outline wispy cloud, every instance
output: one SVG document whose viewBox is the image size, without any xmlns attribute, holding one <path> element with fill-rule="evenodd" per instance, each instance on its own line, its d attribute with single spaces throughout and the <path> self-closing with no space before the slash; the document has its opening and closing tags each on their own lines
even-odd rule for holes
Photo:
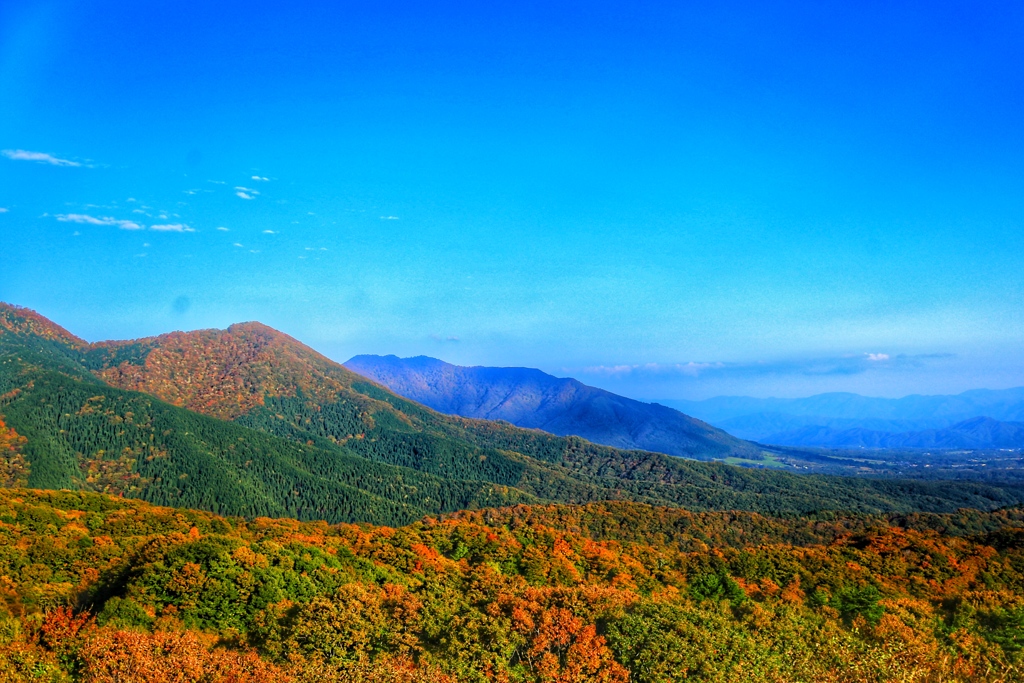
<svg viewBox="0 0 1024 683">
<path fill-rule="evenodd" d="M 271 230 L 267 229 L 269 230 L 263 230 L 262 233 L 271 235 L 278 234 L 278 232 L 276 231 Z"/>
<path fill-rule="evenodd" d="M 16 160 L 33 161 L 56 166 L 73 167 L 82 167 L 82 163 L 56 157 L 47 153 L 24 150 L 2 150 L 2 154 L 6 157 L 12 160 Z"/>
<path fill-rule="evenodd" d="M 253 180 L 266 182 L 270 180 L 270 179 L 266 177 L 262 177 L 257 175 L 255 175 L 251 176 L 252 181 Z"/>
<path fill-rule="evenodd" d="M 111 217 L 96 217 L 84 214 L 61 214 L 56 216 L 57 220 L 63 222 L 69 222 L 94 225 L 113 226 L 126 230 L 143 230 L 144 226 L 134 221 L 128 220 L 122 220 Z"/>
<path fill-rule="evenodd" d="M 830 376 L 855 375 L 875 370 L 886 369 L 896 370 L 920 367 L 928 362 L 952 357 L 951 354 L 909 354 L 864 353 L 833 357 L 822 357 L 756 362 L 704 362 L 628 364 L 591 366 L 578 369 L 582 374 L 621 378 L 671 378 L 749 377 L 773 375 Z"/>
<path fill-rule="evenodd" d="M 234 188 L 236 191 L 236 196 L 245 199 L 253 199 L 261 193 L 254 189 L 241 186 L 237 186 Z"/>
<path fill-rule="evenodd" d="M 228 232 L 229 230 L 229 228 L 222 226 L 220 226 L 216 228 L 217 231 Z"/>
<path fill-rule="evenodd" d="M 244 245 L 236 242 L 236 243 L 233 244 L 233 246 L 241 248 L 244 248 Z"/>
<path fill-rule="evenodd" d="M 387 216 L 381 216 L 380 219 L 383 220 L 399 220 L 399 217 L 391 215 Z"/>
<path fill-rule="evenodd" d="M 188 232 L 195 232 L 195 229 L 183 224 L 178 223 L 174 224 L 163 224 L 150 226 L 150 229 L 155 231 L 170 232 L 177 232 L 181 233 Z"/>
<path fill-rule="evenodd" d="M 8 209 L 4 207 L 0 207 L 0 213 L 6 213 L 9 211 Z"/>
</svg>

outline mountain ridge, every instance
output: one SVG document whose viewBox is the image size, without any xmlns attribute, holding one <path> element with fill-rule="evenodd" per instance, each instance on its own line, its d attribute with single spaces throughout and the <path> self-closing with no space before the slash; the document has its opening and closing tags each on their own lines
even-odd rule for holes
<svg viewBox="0 0 1024 683">
<path fill-rule="evenodd" d="M 965 450 L 988 449 L 1016 449 L 1024 447 L 1024 423 L 999 421 L 986 417 L 977 417 L 957 423 L 948 428 L 894 433 L 856 428 L 841 431 L 812 425 L 795 431 L 781 433 L 765 437 L 765 443 L 794 446 L 819 446 L 839 448 L 912 449 L 950 449 Z"/>
<path fill-rule="evenodd" d="M 0 403 L 2 419 L 17 435 L 0 464 L 13 483 L 24 477 L 31 488 L 79 489 L 140 498 L 151 503 L 199 508 L 221 514 L 404 524 L 427 515 L 523 503 L 585 503 L 603 500 L 624 500 L 698 510 L 745 510 L 784 515 L 801 515 L 833 510 L 864 512 L 949 512 L 964 506 L 986 510 L 1024 502 L 1024 486 L 1002 483 L 856 479 L 741 468 L 644 451 L 621 450 L 499 422 L 447 416 L 402 397 L 262 325 L 174 334 L 137 341 L 84 346 L 47 326 L 40 337 L 16 308 L 0 304 Z M 148 389 L 148 393 L 117 387 L 102 379 L 105 372 L 110 380 Z M 230 421 L 214 415 L 241 409 L 249 408 Z M 235 357 L 238 348 L 256 351 Z M 190 403 L 194 410 L 168 402 Z"/>
<path fill-rule="evenodd" d="M 1001 390 L 976 389 L 953 395 L 912 395 L 897 399 L 867 397 L 849 393 L 830 393 L 795 399 L 735 397 L 717 397 L 700 401 L 666 400 L 662 402 L 688 411 L 705 420 L 740 437 L 763 443 L 783 445 L 845 448 L 863 447 L 867 444 L 919 444 L 890 446 L 896 448 L 936 448 L 935 443 L 948 442 L 947 448 L 996 448 L 1024 446 L 1024 440 L 977 439 L 963 434 L 956 438 L 951 432 L 936 440 L 932 438 L 935 431 L 963 429 L 956 426 L 982 417 L 1003 423 L 1002 432 L 1014 431 L 1013 424 L 1024 422 L 1024 387 Z"/>
<path fill-rule="evenodd" d="M 395 356 L 358 355 L 343 364 L 404 396 L 444 413 L 476 418 L 504 420 L 520 427 L 538 429 L 562 436 L 574 435 L 612 447 L 654 451 L 678 456 L 700 457 L 702 448 L 705 452 L 735 452 L 756 457 L 757 449 L 726 433 L 669 407 L 637 401 L 586 385 L 572 378 L 558 378 L 536 369 L 515 367 L 505 368 L 458 366 L 425 356 L 402 359 Z"/>
</svg>

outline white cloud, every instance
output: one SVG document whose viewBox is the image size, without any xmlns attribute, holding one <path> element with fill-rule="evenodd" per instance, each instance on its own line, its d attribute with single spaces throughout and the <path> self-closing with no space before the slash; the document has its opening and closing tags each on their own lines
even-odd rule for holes
<svg viewBox="0 0 1024 683">
<path fill-rule="evenodd" d="M 242 244 L 237 242 L 233 244 L 233 246 L 241 248 L 244 248 L 244 244 L 243 246 Z"/>
<path fill-rule="evenodd" d="M 151 230 L 167 232 L 177 232 L 181 233 L 186 232 L 195 232 L 194 229 L 184 224 L 162 224 L 160 225 L 152 225 L 150 228 Z"/>
<path fill-rule="evenodd" d="M 134 202 L 138 201 L 134 198 L 130 197 L 125 201 L 130 202 Z"/>
<path fill-rule="evenodd" d="M 137 214 L 148 215 L 144 210 L 138 209 L 133 209 L 132 212 Z"/>
<path fill-rule="evenodd" d="M 0 213 L 6 213 L 9 211 L 8 209 L 4 207 L 0 207 Z"/>
<path fill-rule="evenodd" d="M 238 191 L 235 195 L 243 199 L 250 200 L 254 199 L 255 197 L 243 191 Z"/>
<path fill-rule="evenodd" d="M 264 229 L 263 234 L 268 234 L 272 235 L 275 234 L 279 234 L 275 231 L 271 230 L 265 230 Z"/>
<path fill-rule="evenodd" d="M 95 225 L 114 226 L 126 230 L 142 230 L 144 226 L 133 221 L 127 220 L 121 220 L 110 217 L 99 217 L 99 218 L 84 214 L 61 214 L 56 216 L 57 220 L 63 222 L 70 222 Z"/>
<path fill-rule="evenodd" d="M 399 220 L 399 217 L 390 215 L 388 216 L 380 216 L 381 220 Z"/>
<path fill-rule="evenodd" d="M 583 372 L 590 374 L 617 376 L 639 373 L 646 374 L 680 374 L 695 377 L 709 370 L 716 370 L 724 368 L 725 364 L 718 362 L 690 362 L 685 363 L 667 364 L 652 363 L 628 365 L 615 365 L 609 366 L 603 365 L 584 368 Z"/>
<path fill-rule="evenodd" d="M 3 150 L 2 154 L 8 158 L 14 160 L 21 160 L 41 162 L 56 166 L 75 167 L 81 167 L 81 163 L 69 160 L 58 158 L 46 153 L 23 150 Z"/>
<path fill-rule="evenodd" d="M 229 231 L 228 227 L 220 226 L 215 229 L 218 231 L 226 232 Z"/>
<path fill-rule="evenodd" d="M 254 175 L 250 177 L 252 178 L 250 179 L 258 181 L 263 181 L 265 182 L 270 180 L 270 179 L 266 177 L 262 177 L 257 175 Z"/>
<path fill-rule="evenodd" d="M 881 372 L 900 371 L 952 357 L 947 354 L 908 354 L 864 353 L 839 356 L 801 358 L 746 362 L 703 362 L 603 365 L 580 368 L 580 374 L 620 378 L 626 377 L 643 378 L 703 378 L 726 377 L 790 376 L 794 375 L 813 376 L 836 376 L 855 375 L 868 372 Z"/>
</svg>

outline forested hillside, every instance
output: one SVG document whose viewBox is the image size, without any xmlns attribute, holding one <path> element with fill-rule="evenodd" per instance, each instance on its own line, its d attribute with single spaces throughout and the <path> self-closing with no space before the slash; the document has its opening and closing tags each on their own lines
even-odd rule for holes
<svg viewBox="0 0 1024 683">
<path fill-rule="evenodd" d="M 662 683 L 670 681 L 949 682 L 1020 680 L 1024 631 L 1024 511 L 947 515 L 841 516 L 816 520 L 774 519 L 751 513 L 696 513 L 629 503 L 505 508 L 431 518 L 400 528 L 227 518 L 89 493 L 0 490 L 0 679 L 7 681 L 199 681 L 222 683 L 310 681 L 467 682 L 473 681 Z"/>
<path fill-rule="evenodd" d="M 406 524 L 427 514 L 519 503 L 556 502 L 578 503 L 622 499 L 701 510 L 738 509 L 785 515 L 834 510 L 872 512 L 953 511 L 961 507 L 991 509 L 1024 501 L 1024 488 L 1006 485 L 810 477 L 686 460 L 642 451 L 623 451 L 499 423 L 443 416 L 375 385 L 271 329 L 255 324 L 127 342 L 90 345 L 27 310 L 0 306 L 0 418 L 4 419 L 1 473 L 8 484 L 45 488 L 76 488 L 142 498 L 153 503 L 194 507 L 227 514 Z"/>
</svg>

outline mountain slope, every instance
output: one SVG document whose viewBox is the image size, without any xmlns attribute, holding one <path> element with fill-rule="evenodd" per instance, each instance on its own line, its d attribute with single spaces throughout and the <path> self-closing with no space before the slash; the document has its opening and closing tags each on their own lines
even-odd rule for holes
<svg viewBox="0 0 1024 683">
<path fill-rule="evenodd" d="M 456 366 L 425 356 L 404 359 L 393 356 L 360 355 L 345 362 L 346 367 L 374 380 L 401 395 L 444 413 L 493 420 L 504 420 L 520 427 L 539 429 L 561 436 L 576 435 L 593 442 L 624 449 L 638 449 L 696 458 L 723 457 L 729 455 L 756 457 L 757 449 L 707 424 L 664 406 L 639 402 L 569 379 L 557 378 L 536 369 Z"/>
<path fill-rule="evenodd" d="M 52 327 L 37 335 L 33 318 L 19 308 L 0 306 L 0 416 L 16 434 L 0 461 L 12 484 L 25 479 L 30 487 L 94 490 L 239 515 L 262 515 L 399 524 L 426 514 L 523 502 L 585 502 L 619 499 L 704 510 L 737 509 L 787 515 L 832 510 L 871 512 L 951 511 L 961 507 L 991 509 L 1024 501 L 1024 489 L 1015 486 L 810 476 L 692 461 L 644 451 L 625 451 L 494 422 L 441 415 L 370 382 L 270 328 L 254 324 L 133 341 L 89 345 Z M 152 394 L 111 386 L 110 381 L 147 389 Z M 232 422 L 211 416 L 237 415 Z M 196 412 L 166 401 L 193 406 Z"/>
</svg>

